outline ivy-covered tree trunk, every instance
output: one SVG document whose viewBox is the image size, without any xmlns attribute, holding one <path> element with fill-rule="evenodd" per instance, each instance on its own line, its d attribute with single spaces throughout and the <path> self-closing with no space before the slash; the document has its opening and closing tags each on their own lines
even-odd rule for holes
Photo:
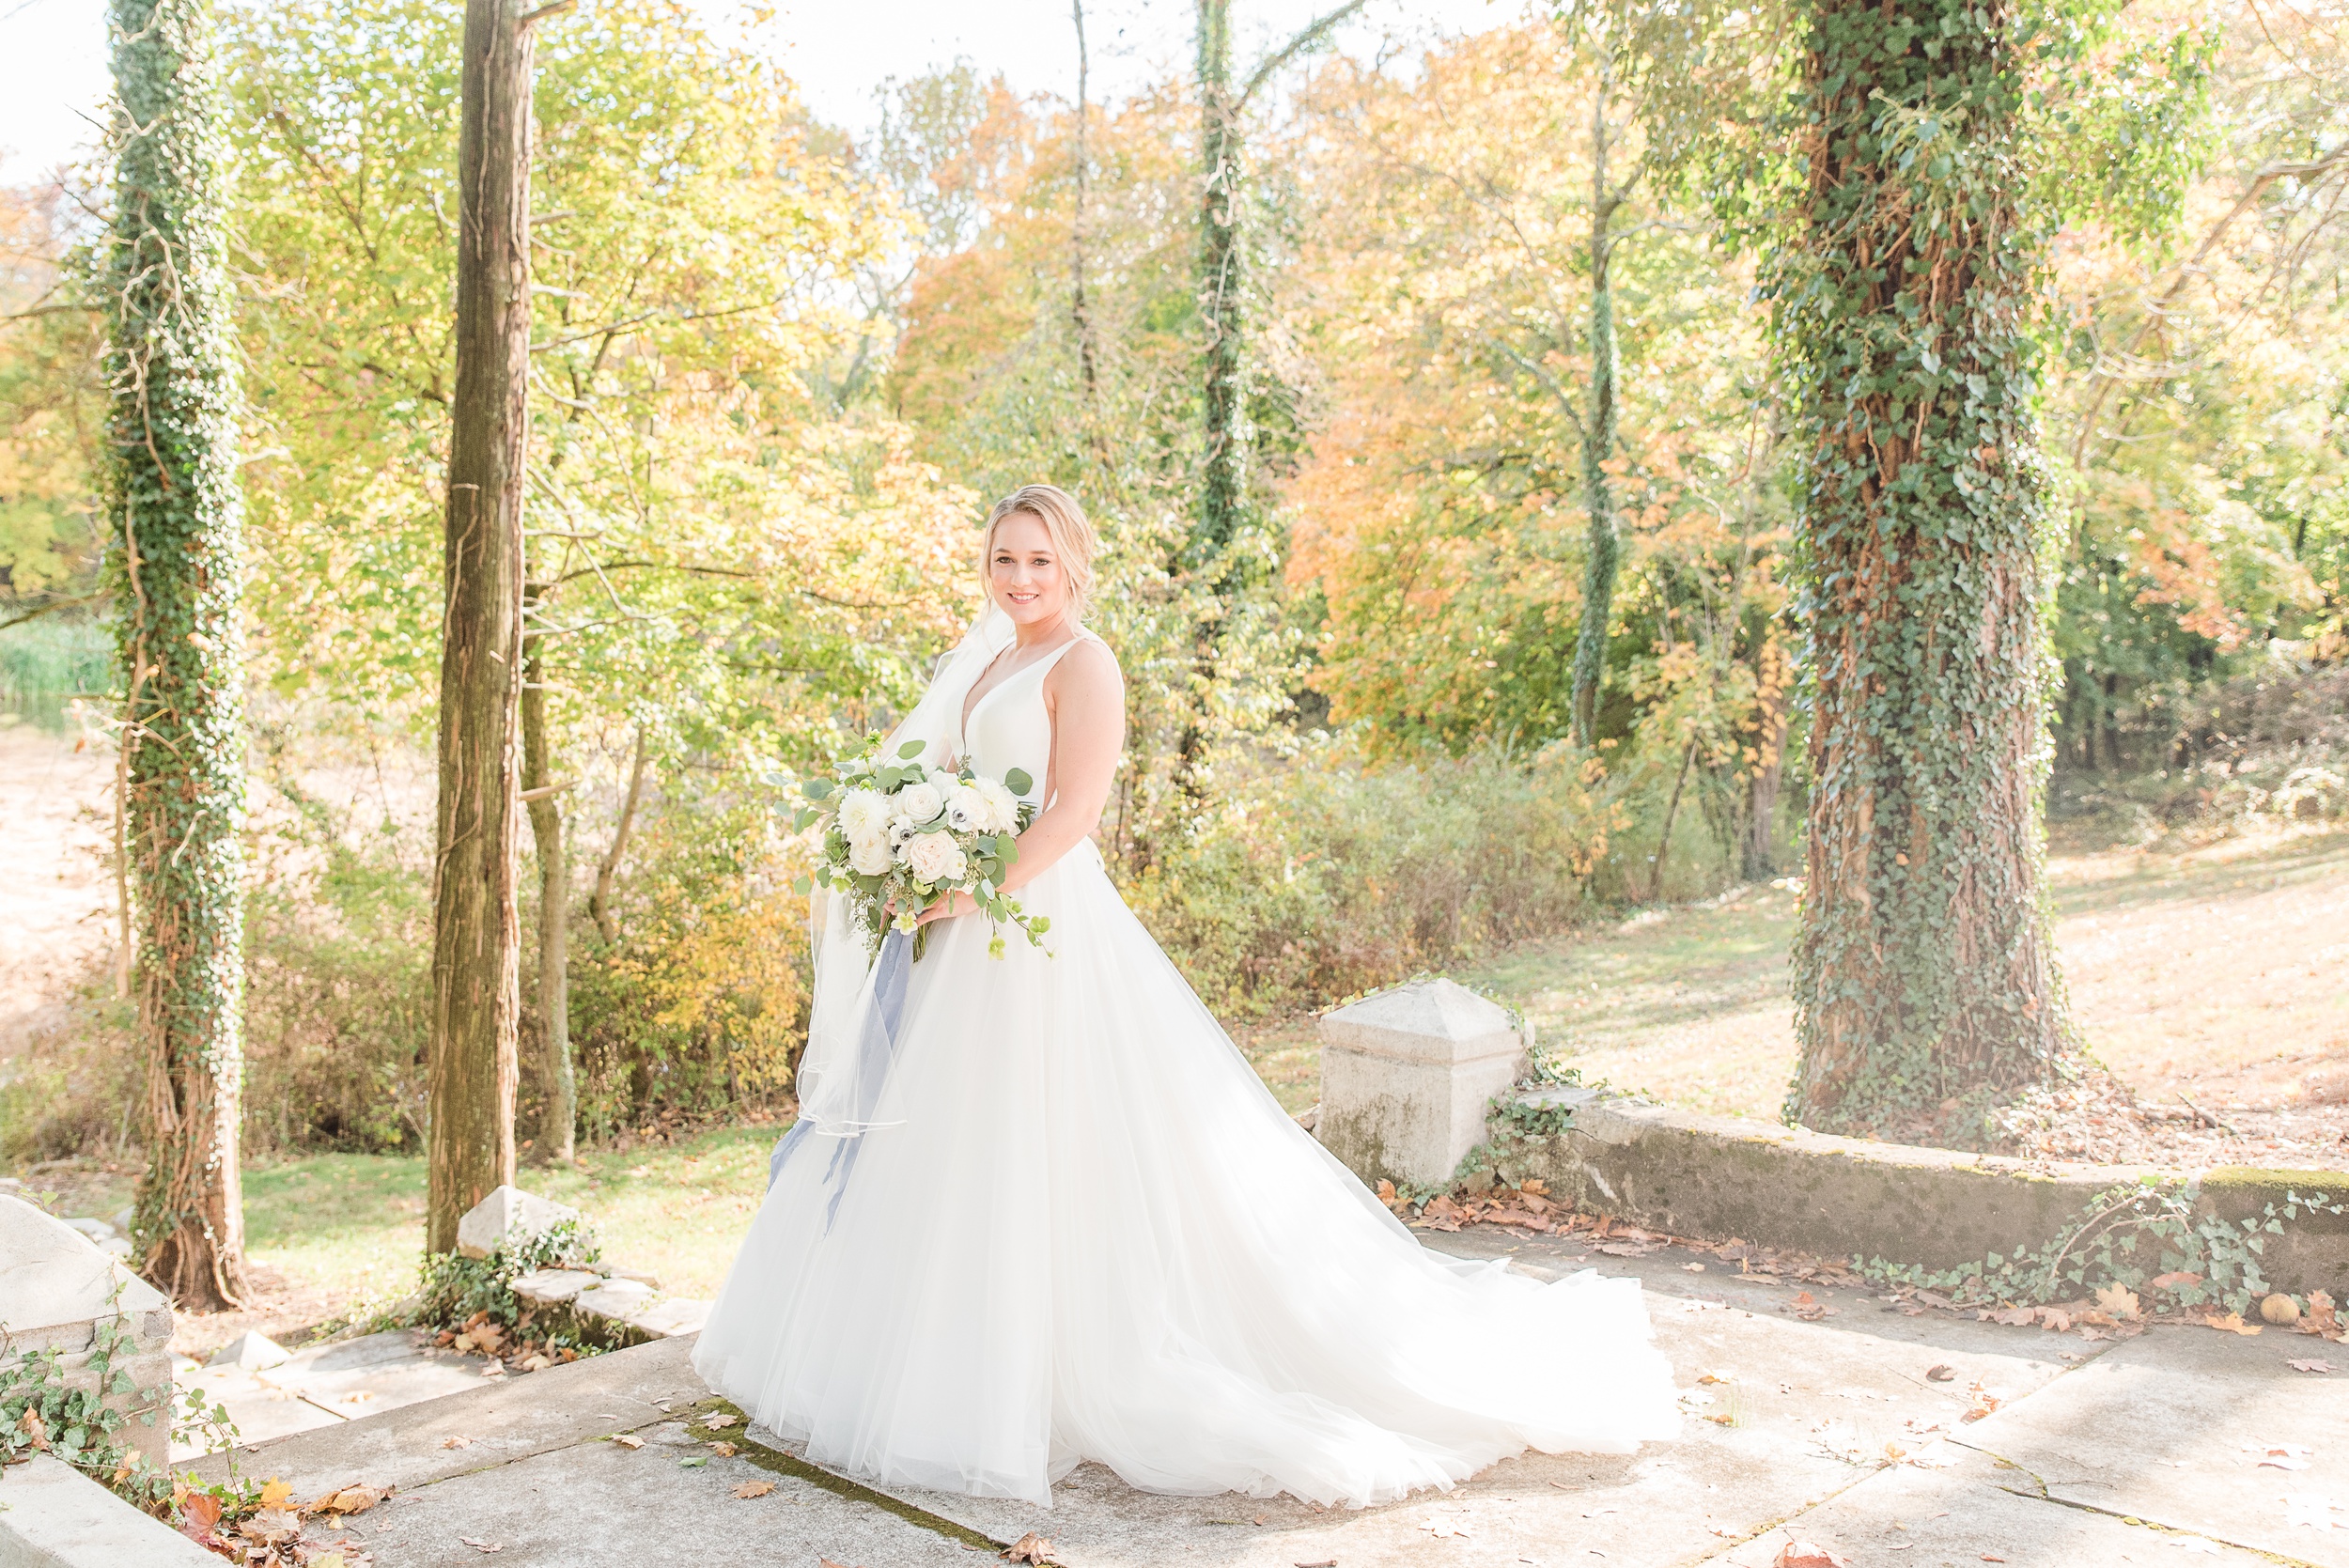
<svg viewBox="0 0 2349 1568">
<path fill-rule="evenodd" d="M 532 71 L 531 29 L 518 0 L 467 0 L 461 83 L 456 359 L 444 540 L 444 638 L 440 696 L 433 1017 L 428 1078 L 428 1251 L 454 1250 L 460 1216 L 515 1172 L 514 1098 L 518 1077 L 519 977 L 517 723 L 521 690 L 523 559 L 521 522 L 529 332 L 528 179 Z"/>
<path fill-rule="evenodd" d="M 239 391 L 231 294 L 225 268 L 225 153 L 210 7 L 205 0 L 114 0 L 110 12 L 117 103 L 115 207 L 104 272 L 109 399 L 106 485 L 125 707 L 122 738 L 126 847 L 132 895 L 148 1160 L 133 1227 L 145 1275 L 186 1309 L 211 1311 L 241 1305 L 245 1285 L 240 1167 L 245 779 L 239 594 L 243 554 L 236 445 Z"/>
<path fill-rule="evenodd" d="M 1240 98 L 1232 80 L 1230 0 L 1197 0 L 1197 71 L 1202 117 L 1200 212 L 1195 289 L 1204 342 L 1201 386 L 1203 447 L 1192 549 L 1196 560 L 1210 563 L 1229 545 L 1240 529 L 1247 480 L 1242 302 L 1244 255 L 1241 195 Z"/>
<path fill-rule="evenodd" d="M 1609 129 L 1607 115 L 1611 83 L 1602 41 L 1600 70 L 1593 108 L 1593 205 L 1590 247 L 1592 295 L 1589 338 L 1591 364 L 1591 413 L 1583 431 L 1581 464 L 1587 523 L 1582 610 L 1578 633 L 1572 693 L 1573 728 L 1578 743 L 1594 745 L 1597 698 L 1604 677 L 1613 588 L 1618 572 L 1620 549 L 1612 484 L 1605 464 L 1613 454 L 1619 432 L 1617 380 L 1619 363 L 1611 290 L 1612 223 L 1624 198 L 1608 179 Z"/>
<path fill-rule="evenodd" d="M 1839 1131 L 1966 1133 L 1999 1097 L 2060 1076 L 2072 1043 L 2042 898 L 2044 475 L 2031 404 L 2036 366 L 2029 323 L 2045 238 L 2026 210 L 2020 23 L 2013 0 L 1817 0 L 1806 22 L 1807 189 L 1793 255 L 1777 280 L 1781 337 L 1798 378 L 1798 432 L 1806 468 L 1797 549 L 1814 695 L 1806 889 L 1795 981 L 1801 1060 L 1787 1109 L 1806 1126 Z"/>
</svg>

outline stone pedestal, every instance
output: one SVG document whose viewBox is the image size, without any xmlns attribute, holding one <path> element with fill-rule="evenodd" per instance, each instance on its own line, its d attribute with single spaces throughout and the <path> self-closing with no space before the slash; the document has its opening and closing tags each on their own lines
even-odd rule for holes
<svg viewBox="0 0 2349 1568">
<path fill-rule="evenodd" d="M 521 1244 L 567 1221 L 582 1220 L 581 1211 L 502 1184 L 459 1219 L 459 1252 L 467 1258 L 485 1259 L 504 1246 Z"/>
<path fill-rule="evenodd" d="M 168 1350 L 174 1318 L 168 1300 L 85 1234 L 21 1199 L 0 1194 L 0 1328 L 5 1328 L 5 1361 L 54 1350 L 69 1388 L 95 1389 L 100 1377 L 88 1365 L 99 1323 L 115 1319 L 131 1340 L 117 1351 L 110 1370 L 129 1373 L 135 1391 L 111 1395 L 105 1403 L 132 1414 L 120 1432 L 126 1441 L 161 1467 L 167 1461 L 173 1374 Z M 152 1425 L 140 1421 L 137 1412 L 158 1411 Z"/>
<path fill-rule="evenodd" d="M 1361 1179 L 1435 1188 L 1448 1183 L 1465 1156 L 1484 1140 L 1486 1105 L 1516 1081 L 1524 1064 L 1527 1046 L 1503 1008 L 1453 982 L 1439 978 L 1383 992 L 1322 1017 L 1322 1098 L 1315 1135 Z"/>
</svg>

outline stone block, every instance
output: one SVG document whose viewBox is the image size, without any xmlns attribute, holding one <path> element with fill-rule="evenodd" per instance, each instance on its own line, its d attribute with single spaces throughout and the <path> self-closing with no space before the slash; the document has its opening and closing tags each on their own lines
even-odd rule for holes
<svg viewBox="0 0 2349 1568">
<path fill-rule="evenodd" d="M 167 1457 L 168 1421 L 161 1416 L 149 1426 L 135 1416 L 168 1401 L 173 1374 L 167 1349 L 174 1319 L 169 1301 L 78 1230 L 19 1198 L 0 1194 L 0 1328 L 6 1329 L 7 1360 L 54 1349 L 69 1387 L 95 1388 L 100 1375 L 87 1367 L 101 1321 L 116 1321 L 131 1341 L 114 1358 L 113 1369 L 130 1374 L 135 1391 L 109 1396 L 108 1405 L 133 1414 L 121 1432 L 130 1444 L 160 1466 Z"/>
<path fill-rule="evenodd" d="M 1502 1007 L 1451 981 L 1439 978 L 1380 993 L 1322 1017 L 1322 1085 L 1315 1137 L 1366 1183 L 1385 1179 L 1423 1187 L 1447 1184 L 1468 1153 L 1484 1140 L 1487 1102 L 1512 1086 L 1523 1069 L 1527 1044 Z"/>
<path fill-rule="evenodd" d="M 575 1312 L 625 1320 L 650 1304 L 658 1295 L 649 1287 L 631 1281 L 608 1280 L 594 1287 L 583 1290 L 574 1296 L 571 1304 Z"/>
<path fill-rule="evenodd" d="M 51 1456 L 39 1455 L 8 1469 L 0 1505 L 0 1568 L 219 1568 L 221 1559 L 121 1499 L 94 1480 Z"/>
<path fill-rule="evenodd" d="M 630 1324 L 651 1338 L 666 1338 L 698 1333 L 706 1321 L 712 1304 L 704 1300 L 682 1298 L 666 1298 L 638 1312 L 630 1319 Z"/>
<path fill-rule="evenodd" d="M 458 1237 L 460 1254 L 474 1258 L 486 1258 L 502 1247 L 543 1233 L 567 1220 L 582 1220 L 580 1211 L 525 1192 L 509 1185 L 501 1185 L 459 1219 Z"/>
<path fill-rule="evenodd" d="M 250 1373 L 284 1365 L 289 1358 L 289 1353 L 267 1336 L 249 1330 L 214 1352 L 205 1365 L 214 1368 L 232 1366 Z"/>
<path fill-rule="evenodd" d="M 603 1277 L 591 1271 L 568 1269 L 542 1269 L 522 1275 L 514 1280 L 510 1288 L 517 1296 L 534 1305 L 552 1306 L 571 1301 L 583 1291 L 599 1283 Z"/>
</svg>

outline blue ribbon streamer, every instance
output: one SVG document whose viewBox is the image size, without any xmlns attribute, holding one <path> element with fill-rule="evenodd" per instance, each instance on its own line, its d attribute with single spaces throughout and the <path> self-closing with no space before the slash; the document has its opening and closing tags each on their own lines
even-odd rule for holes
<svg viewBox="0 0 2349 1568">
<path fill-rule="evenodd" d="M 861 1020 L 849 1104 L 852 1121 L 868 1121 L 878 1104 L 892 1068 L 911 972 L 912 937 L 894 930 L 885 935 L 876 964 L 870 998 Z M 832 1192 L 826 1209 L 826 1232 L 831 1228 L 861 1147 L 863 1129 L 839 1138 L 823 1180 Z M 787 1130 L 770 1156 L 770 1191 L 791 1157 L 811 1131 L 811 1124 L 802 1118 Z"/>
</svg>

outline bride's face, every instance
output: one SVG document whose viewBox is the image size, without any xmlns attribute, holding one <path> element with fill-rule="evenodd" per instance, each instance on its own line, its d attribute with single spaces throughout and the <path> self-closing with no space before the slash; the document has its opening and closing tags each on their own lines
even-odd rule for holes
<svg viewBox="0 0 2349 1568">
<path fill-rule="evenodd" d="M 1065 613 L 1067 603 L 1066 577 L 1047 526 L 1036 515 L 1024 511 L 1006 516 L 995 529 L 988 562 L 990 595 L 1016 625 L 1026 626 L 1045 624 Z"/>
</svg>

